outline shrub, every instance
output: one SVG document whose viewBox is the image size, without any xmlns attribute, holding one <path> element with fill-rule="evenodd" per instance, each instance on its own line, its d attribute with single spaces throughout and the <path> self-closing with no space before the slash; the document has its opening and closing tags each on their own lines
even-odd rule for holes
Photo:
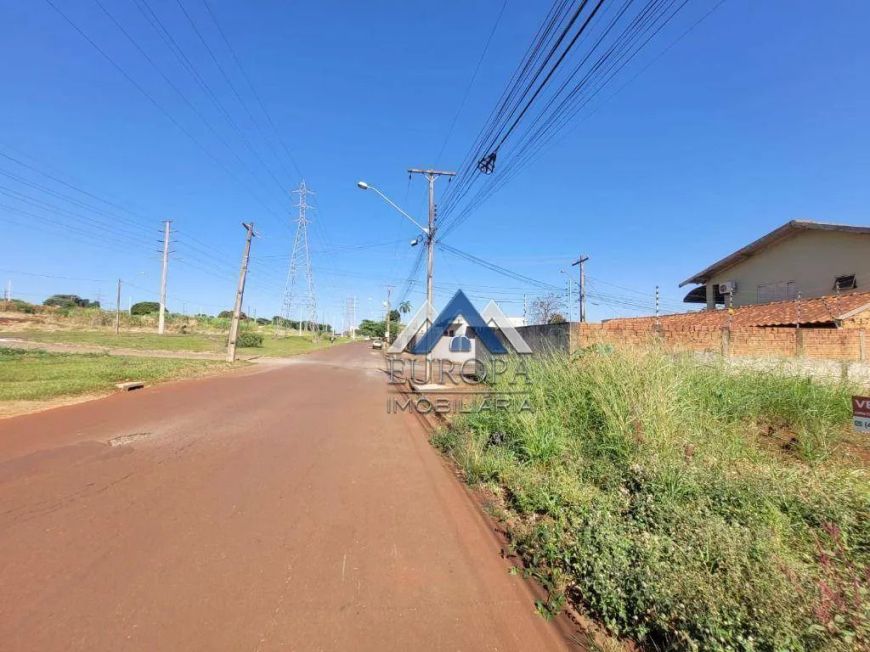
<svg viewBox="0 0 870 652">
<path fill-rule="evenodd" d="M 138 302 L 132 305 L 130 311 L 131 315 L 139 316 L 152 314 L 159 312 L 160 306 L 159 302 L 144 301 L 146 302 Z"/>
<path fill-rule="evenodd" d="M 589 350 L 573 361 L 556 357 L 528 365 L 530 412 L 486 411 L 466 413 L 432 441 L 458 461 L 469 481 L 493 484 L 504 498 L 505 523 L 514 547 L 551 594 L 544 611 L 557 609 L 566 597 L 601 620 L 613 633 L 631 636 L 653 649 L 828 650 L 866 649 L 870 642 L 866 583 L 870 558 L 867 468 L 832 457 L 850 423 L 849 397 L 854 388 L 767 373 L 735 370 L 654 352 Z"/>
<path fill-rule="evenodd" d="M 21 312 L 27 314 L 34 314 L 36 311 L 36 306 L 20 299 L 12 299 L 1 304 L 7 310 Z"/>
<path fill-rule="evenodd" d="M 263 347 L 263 336 L 262 334 L 250 331 L 239 333 L 237 340 L 237 346 L 243 348 Z"/>
<path fill-rule="evenodd" d="M 100 302 L 83 299 L 77 295 L 57 294 L 59 295 L 52 295 L 43 302 L 43 305 L 57 307 L 62 309 L 66 309 L 78 307 L 85 308 L 100 308 Z"/>
</svg>

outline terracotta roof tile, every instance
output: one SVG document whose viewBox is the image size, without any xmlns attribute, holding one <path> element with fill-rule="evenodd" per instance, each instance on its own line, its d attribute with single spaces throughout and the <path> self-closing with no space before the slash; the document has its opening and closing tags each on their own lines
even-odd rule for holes
<svg viewBox="0 0 870 652">
<path fill-rule="evenodd" d="M 870 292 L 852 292 L 839 295 L 831 295 L 807 299 L 784 301 L 738 307 L 733 309 L 731 320 L 731 327 L 792 325 L 798 322 L 802 324 L 814 324 L 831 323 L 835 320 L 849 317 L 863 309 L 870 309 Z M 712 311 L 698 311 L 660 316 L 658 321 L 664 328 L 720 328 L 727 325 L 729 320 L 729 312 L 726 308 Z M 604 322 L 605 327 L 618 327 L 630 324 L 635 325 L 646 322 L 655 323 L 656 317 L 639 317 L 635 318 L 617 318 Z"/>
</svg>

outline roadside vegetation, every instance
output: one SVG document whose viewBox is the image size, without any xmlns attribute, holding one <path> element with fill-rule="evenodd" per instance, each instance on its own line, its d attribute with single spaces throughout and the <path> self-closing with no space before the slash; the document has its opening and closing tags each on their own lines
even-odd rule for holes
<svg viewBox="0 0 870 652">
<path fill-rule="evenodd" d="M 597 619 L 613 634 L 634 639 L 650 649 L 729 650 L 856 650 L 870 647 L 870 566 L 870 488 L 866 464 L 867 442 L 850 434 L 850 387 L 754 371 L 737 371 L 655 351 L 593 349 L 574 356 L 534 361 L 527 366 L 531 411 L 482 411 L 465 414 L 434 436 L 433 442 L 458 463 L 469 483 L 486 487 L 526 572 L 538 578 L 549 591 L 549 601 L 538 605 L 544 616 L 559 611 L 567 602 Z"/>
<path fill-rule="evenodd" d="M 232 366 L 226 363 L 216 361 L 114 356 L 102 354 L 74 354 L 50 353 L 43 351 L 0 348 L 0 401 L 35 401 L 51 399 L 63 396 L 75 396 L 114 390 L 117 383 L 132 381 L 151 383 L 221 371 Z"/>
<path fill-rule="evenodd" d="M 159 304 L 148 302 L 134 304 L 131 315 L 124 311 L 120 316 L 120 333 L 114 333 L 115 312 L 103 310 L 82 299 L 73 304 L 74 295 L 57 295 L 51 298 L 52 304 L 40 306 L 19 301 L 0 303 L 6 310 L 0 318 L 0 338 L 17 338 L 38 342 L 139 350 L 206 353 L 220 353 L 225 352 L 230 320 L 224 313 L 217 316 L 202 315 L 188 316 L 168 313 L 166 323 L 166 334 L 156 334 L 157 318 L 153 308 Z M 299 335 L 298 322 L 286 322 L 283 336 L 276 335 L 272 321 L 267 319 L 249 319 L 245 317 L 241 323 L 237 352 L 243 356 L 282 356 L 295 355 L 319 349 L 344 339 L 336 338 L 332 342 L 328 331 L 316 339 L 309 331 Z"/>
<path fill-rule="evenodd" d="M 0 337 L 18 338 L 36 342 L 70 344 L 127 349 L 185 352 L 223 353 L 226 348 L 226 334 L 197 333 L 168 333 L 162 336 L 154 333 L 123 332 L 117 335 L 107 330 L 28 330 L 24 331 L 0 331 Z M 239 337 L 238 354 L 245 356 L 289 356 L 316 350 L 330 345 L 329 339 L 323 337 L 316 340 L 309 335 L 277 337 L 269 333 L 243 331 Z"/>
</svg>

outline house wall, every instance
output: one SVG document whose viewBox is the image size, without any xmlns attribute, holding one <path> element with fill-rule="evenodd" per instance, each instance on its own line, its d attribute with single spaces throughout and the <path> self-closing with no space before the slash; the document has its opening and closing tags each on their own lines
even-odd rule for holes
<svg viewBox="0 0 870 652">
<path fill-rule="evenodd" d="M 799 291 L 802 297 L 807 298 L 831 294 L 835 276 L 855 274 L 858 289 L 867 290 L 870 286 L 870 234 L 864 234 L 830 231 L 810 230 L 801 232 L 769 247 L 713 277 L 708 285 L 713 285 L 728 281 L 736 281 L 737 289 L 733 296 L 733 305 L 738 306 L 766 302 L 758 300 L 758 285 L 776 283 L 792 283 L 792 293 Z M 794 298 L 784 295 L 783 299 Z"/>
</svg>

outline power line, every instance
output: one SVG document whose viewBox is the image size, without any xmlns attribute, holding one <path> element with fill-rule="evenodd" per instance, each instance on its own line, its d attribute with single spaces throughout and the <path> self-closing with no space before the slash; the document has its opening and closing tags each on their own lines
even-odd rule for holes
<svg viewBox="0 0 870 652">
<path fill-rule="evenodd" d="M 53 9 L 84 39 L 104 58 L 141 94 L 167 119 L 205 154 L 211 159 L 229 176 L 242 186 L 263 208 L 272 213 L 272 209 L 217 157 L 208 149 L 138 82 L 113 58 L 104 50 L 64 12 L 51 0 L 44 0 Z"/>
<path fill-rule="evenodd" d="M 204 5 L 234 61 L 255 98 L 261 110 L 266 117 L 268 122 L 272 128 L 278 142 L 300 178 L 304 176 L 290 150 L 280 135 L 272 118 L 235 51 L 216 17 L 208 0 L 203 0 Z M 261 132 L 265 141 L 271 143 L 271 139 L 269 139 Z M 255 127 L 260 128 L 255 120 Z"/>
<path fill-rule="evenodd" d="M 489 49 L 490 44 L 503 16 L 507 4 L 507 0 L 503 0 L 502 5 L 487 38 L 471 77 L 466 87 L 456 112 L 452 119 L 438 154 L 435 159 L 437 167 L 450 138 L 454 130 L 456 123 L 464 108 L 472 88 L 477 78 L 479 71 Z"/>
</svg>

